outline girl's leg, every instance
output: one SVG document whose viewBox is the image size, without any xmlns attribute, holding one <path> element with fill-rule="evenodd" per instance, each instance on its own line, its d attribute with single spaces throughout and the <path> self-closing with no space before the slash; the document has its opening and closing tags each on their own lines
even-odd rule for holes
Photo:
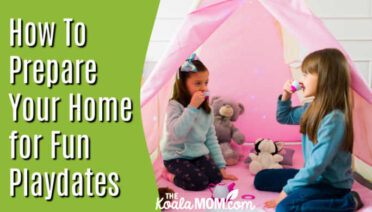
<svg viewBox="0 0 372 212">
<path fill-rule="evenodd" d="M 267 191 L 280 192 L 285 185 L 287 184 L 287 181 L 295 176 L 299 170 L 295 169 L 266 169 L 257 173 L 254 180 L 254 185 L 257 190 Z"/>
<path fill-rule="evenodd" d="M 320 199 L 307 201 L 301 205 L 301 209 L 300 210 L 305 212 L 316 211 L 338 212 L 351 212 L 355 210 L 355 203 L 351 193 L 349 193 L 340 198 Z"/>
<path fill-rule="evenodd" d="M 198 191 L 206 189 L 208 187 L 209 183 L 208 177 L 202 173 L 200 169 L 193 164 L 191 160 L 184 159 L 178 158 L 180 159 L 175 159 L 163 161 L 165 166 L 169 172 L 175 175 L 174 180 L 173 180 L 175 185 L 182 188 L 186 190 Z"/>
<path fill-rule="evenodd" d="M 312 211 L 336 211 L 340 212 L 353 211 L 355 207 L 355 203 L 349 189 L 343 189 L 335 188 L 326 184 L 316 184 L 310 186 L 301 188 L 296 190 L 291 193 L 277 205 L 276 210 L 277 212 Z"/>
<path fill-rule="evenodd" d="M 213 160 L 206 157 L 207 156 L 204 156 L 197 158 L 191 163 L 195 164 L 195 166 L 199 168 L 204 175 L 208 177 L 209 183 L 217 184 L 218 183 L 222 181 L 222 175 L 219 169 L 215 164 Z"/>
</svg>

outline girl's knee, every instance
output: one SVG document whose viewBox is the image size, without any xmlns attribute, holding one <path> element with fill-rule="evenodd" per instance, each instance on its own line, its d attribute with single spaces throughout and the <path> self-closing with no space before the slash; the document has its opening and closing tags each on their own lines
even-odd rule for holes
<svg viewBox="0 0 372 212">
<path fill-rule="evenodd" d="M 287 212 L 287 205 L 283 204 L 283 201 L 282 201 L 276 206 L 275 211 L 278 212 Z"/>
<path fill-rule="evenodd" d="M 286 199 L 284 199 L 276 206 L 276 210 L 274 211 L 279 212 L 287 212 L 294 211 L 291 209 L 293 209 L 292 207 Z"/>
<path fill-rule="evenodd" d="M 222 175 L 220 172 L 216 177 L 216 183 L 220 183 L 223 179 Z"/>
<path fill-rule="evenodd" d="M 220 171 L 216 172 L 210 179 L 210 183 L 216 184 L 221 182 L 223 178 L 222 175 Z"/>
<path fill-rule="evenodd" d="M 254 179 L 254 185 L 257 190 L 265 190 L 265 189 L 267 182 L 267 170 L 261 170 L 261 171 L 257 173 Z"/>
<path fill-rule="evenodd" d="M 207 189 L 209 185 L 209 181 L 208 177 L 202 174 L 195 177 L 193 177 L 189 179 L 188 183 L 189 185 L 187 186 L 191 189 L 189 190 L 199 191 Z"/>
</svg>

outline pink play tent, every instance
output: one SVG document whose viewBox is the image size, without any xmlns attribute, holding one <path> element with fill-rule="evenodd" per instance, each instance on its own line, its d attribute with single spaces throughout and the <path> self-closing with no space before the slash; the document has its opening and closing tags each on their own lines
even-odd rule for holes
<svg viewBox="0 0 372 212">
<path fill-rule="evenodd" d="M 290 78 L 300 79 L 299 65 L 303 56 L 301 52 L 310 52 L 325 48 L 337 48 L 344 52 L 350 64 L 355 103 L 354 116 L 355 143 L 354 148 L 354 169 L 367 184 L 372 182 L 372 91 L 363 80 L 349 56 L 318 18 L 314 16 L 307 6 L 301 0 L 201 0 L 196 10 L 188 14 L 169 47 L 148 78 L 144 79 L 141 91 L 141 105 L 144 130 L 156 177 L 158 179 L 162 165 L 162 160 L 160 152 L 161 141 L 164 133 L 165 110 L 171 94 L 177 68 L 196 50 L 200 58 L 210 71 L 210 83 L 209 87 L 211 96 L 217 95 L 234 99 L 242 103 L 245 107 L 245 112 L 235 124 L 246 136 L 247 142 L 252 142 L 261 137 L 288 142 L 297 142 L 301 140 L 298 126 L 286 126 L 278 124 L 275 117 L 277 99 L 282 90 L 283 83 Z M 298 98 L 293 98 L 293 104 L 300 104 L 306 101 L 299 92 Z"/>
</svg>

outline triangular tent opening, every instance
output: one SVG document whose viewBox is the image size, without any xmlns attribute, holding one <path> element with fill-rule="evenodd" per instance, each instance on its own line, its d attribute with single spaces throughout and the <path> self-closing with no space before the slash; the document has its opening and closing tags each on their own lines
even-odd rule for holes
<svg viewBox="0 0 372 212">
<path fill-rule="evenodd" d="M 196 10 L 188 14 L 169 47 L 148 78 L 144 80 L 141 90 L 141 102 L 142 116 L 146 140 L 153 164 L 156 177 L 160 176 L 162 161 L 160 151 L 160 143 L 163 133 L 163 125 L 165 117 L 165 110 L 170 97 L 177 69 L 191 53 L 200 48 L 197 54 L 210 71 L 210 86 L 211 96 L 215 95 L 232 98 L 242 103 L 246 107 L 245 114 L 235 123 L 245 134 L 249 143 L 260 137 L 264 137 L 288 142 L 301 141 L 298 126 L 283 126 L 276 122 L 275 115 L 277 99 L 282 90 L 283 83 L 290 78 L 296 78 L 300 76 L 299 64 L 305 53 L 325 48 L 338 48 L 346 55 L 350 65 L 355 105 L 353 113 L 354 119 L 355 142 L 354 147 L 354 170 L 367 181 L 372 182 L 372 91 L 362 79 L 353 62 L 343 48 L 328 31 L 321 21 L 316 17 L 301 0 L 202 0 Z M 293 104 L 301 104 L 304 100 L 299 92 L 299 98 L 293 98 Z"/>
</svg>

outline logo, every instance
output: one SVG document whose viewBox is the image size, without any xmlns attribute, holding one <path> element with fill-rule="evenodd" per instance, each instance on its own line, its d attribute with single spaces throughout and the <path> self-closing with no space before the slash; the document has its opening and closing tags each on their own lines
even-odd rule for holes
<svg viewBox="0 0 372 212">
<path fill-rule="evenodd" d="M 165 210 L 169 209 L 182 210 L 186 210 L 207 209 L 212 210 L 222 209 L 245 210 L 255 210 L 256 206 L 249 200 L 244 199 L 245 194 L 240 199 L 236 198 L 239 196 L 239 190 L 235 189 L 228 193 L 227 198 L 211 198 L 213 197 L 205 198 L 200 198 L 196 197 L 193 201 L 187 200 L 183 197 L 179 198 L 177 193 L 167 193 L 164 201 L 164 197 L 161 198 L 157 197 L 156 205 L 155 209 Z"/>
</svg>

